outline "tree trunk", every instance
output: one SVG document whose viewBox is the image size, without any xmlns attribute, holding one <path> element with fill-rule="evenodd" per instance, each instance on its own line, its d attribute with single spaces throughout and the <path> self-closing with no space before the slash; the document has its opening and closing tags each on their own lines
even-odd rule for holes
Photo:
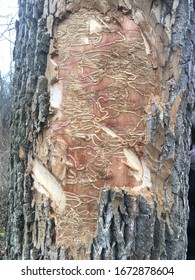
<svg viewBox="0 0 195 280">
<path fill-rule="evenodd" d="M 33 1 L 19 0 L 19 21 L 16 25 L 17 35 L 15 50 L 14 103 L 12 123 L 12 137 L 9 200 L 6 252 L 8 259 L 186 259 L 188 211 L 188 187 L 190 132 L 192 111 L 194 102 L 194 61 L 193 57 L 194 31 L 194 14 L 193 1 L 179 0 L 154 1 L 118 0 Z"/>
</svg>

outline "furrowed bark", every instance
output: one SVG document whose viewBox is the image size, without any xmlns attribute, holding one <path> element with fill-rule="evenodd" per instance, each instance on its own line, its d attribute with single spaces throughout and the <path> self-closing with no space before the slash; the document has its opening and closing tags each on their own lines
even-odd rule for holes
<svg viewBox="0 0 195 280">
<path fill-rule="evenodd" d="M 185 259 L 187 244 L 188 200 L 188 187 L 190 132 L 192 111 L 194 103 L 194 61 L 193 57 L 194 31 L 194 15 L 193 2 L 181 0 L 165 1 L 127 1 L 123 0 L 91 1 L 43 1 L 20 1 L 19 21 L 15 51 L 15 99 L 13 112 L 10 191 L 6 249 L 8 259 Z"/>
</svg>

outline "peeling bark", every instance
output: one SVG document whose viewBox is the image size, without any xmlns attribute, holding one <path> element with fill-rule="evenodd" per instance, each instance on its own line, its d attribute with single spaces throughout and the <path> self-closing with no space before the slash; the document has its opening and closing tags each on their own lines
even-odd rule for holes
<svg viewBox="0 0 195 280">
<path fill-rule="evenodd" d="M 35 4 L 31 1 L 20 1 L 20 17 L 15 50 L 15 100 L 13 114 L 12 135 L 11 171 L 9 198 L 9 214 L 7 232 L 7 259 L 185 259 L 187 245 L 188 197 L 188 182 L 189 164 L 188 155 L 192 108 L 194 103 L 194 83 L 193 79 L 194 65 L 193 54 L 194 32 L 194 13 L 192 1 L 177 0 L 169 1 L 127 1 L 123 0 L 97 1 L 42 1 Z"/>
</svg>

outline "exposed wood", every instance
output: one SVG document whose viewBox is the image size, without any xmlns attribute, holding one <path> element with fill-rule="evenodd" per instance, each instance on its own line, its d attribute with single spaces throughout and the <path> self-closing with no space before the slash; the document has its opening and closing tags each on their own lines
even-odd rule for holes
<svg viewBox="0 0 195 280">
<path fill-rule="evenodd" d="M 15 80 L 15 101 L 12 139 L 12 159 L 11 164 L 9 220 L 7 231 L 7 258 L 46 259 L 185 259 L 187 246 L 188 194 L 189 151 L 190 119 L 194 101 L 193 78 L 193 49 L 194 35 L 192 31 L 194 14 L 192 1 L 177 0 L 169 1 L 128 1 L 124 0 L 90 1 L 42 1 L 34 5 L 29 1 L 20 1 L 20 17 L 15 54 L 16 65 Z"/>
</svg>

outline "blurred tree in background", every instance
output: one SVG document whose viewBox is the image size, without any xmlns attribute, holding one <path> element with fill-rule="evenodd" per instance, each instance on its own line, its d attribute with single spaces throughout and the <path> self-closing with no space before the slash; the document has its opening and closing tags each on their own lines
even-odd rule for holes
<svg viewBox="0 0 195 280">
<path fill-rule="evenodd" d="M 11 112 L 12 97 L 11 92 L 11 83 L 3 79 L 0 74 L 0 227 L 5 227 L 6 213 L 7 190 L 6 185 L 7 185 L 8 175 L 9 151 L 10 141 L 9 131 Z"/>
<path fill-rule="evenodd" d="M 15 38 L 15 24 L 17 13 L 17 0 L 12 1 L 8 0 L 6 1 L 0 0 L 0 260 L 3 256 L 4 248 L 3 242 L 3 238 L 6 225 L 7 207 L 7 185 L 9 173 L 8 170 L 9 163 L 10 141 L 10 124 L 12 101 L 12 92 L 13 60 L 13 50 Z"/>
</svg>

